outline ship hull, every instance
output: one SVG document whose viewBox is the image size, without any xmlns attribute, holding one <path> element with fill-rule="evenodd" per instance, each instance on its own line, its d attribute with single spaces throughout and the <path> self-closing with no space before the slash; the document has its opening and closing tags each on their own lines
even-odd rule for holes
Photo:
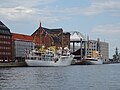
<svg viewBox="0 0 120 90">
<path fill-rule="evenodd" d="M 81 63 L 83 65 L 99 65 L 103 64 L 103 60 L 99 59 L 97 60 L 82 60 Z"/>
<path fill-rule="evenodd" d="M 71 56 L 63 56 L 61 57 L 57 60 L 52 60 L 46 59 L 42 60 L 44 59 L 38 60 L 34 60 L 26 59 L 25 61 L 28 66 L 66 66 L 71 65 L 72 59 L 73 61 L 74 56 L 73 55 Z"/>
</svg>

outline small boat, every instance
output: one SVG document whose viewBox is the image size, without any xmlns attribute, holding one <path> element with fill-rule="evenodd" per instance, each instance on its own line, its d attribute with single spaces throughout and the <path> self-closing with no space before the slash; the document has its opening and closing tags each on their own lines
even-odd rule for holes
<svg viewBox="0 0 120 90">
<path fill-rule="evenodd" d="M 74 57 L 74 55 L 70 54 L 70 50 L 68 48 L 64 48 L 64 50 L 61 49 L 63 48 L 60 48 L 55 52 L 49 48 L 50 49 L 48 49 L 43 52 L 39 52 L 38 50 L 34 50 L 30 51 L 29 55 L 28 53 L 26 60 L 25 58 L 25 61 L 28 66 L 66 66 L 71 65 L 71 63 Z"/>
<path fill-rule="evenodd" d="M 97 51 L 94 51 L 94 54 L 96 55 L 88 56 L 86 57 L 88 58 L 82 59 L 80 63 L 83 65 L 99 65 L 103 64 L 103 58 L 101 54 Z"/>
<path fill-rule="evenodd" d="M 103 64 L 103 60 L 102 59 L 94 58 L 88 58 L 81 60 L 80 64 L 81 63 L 83 65 L 99 65 Z"/>
</svg>

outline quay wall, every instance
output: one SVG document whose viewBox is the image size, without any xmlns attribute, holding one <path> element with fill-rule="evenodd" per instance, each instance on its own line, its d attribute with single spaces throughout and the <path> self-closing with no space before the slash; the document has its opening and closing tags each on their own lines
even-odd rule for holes
<svg viewBox="0 0 120 90">
<path fill-rule="evenodd" d="M 25 62 L 2 62 L 4 63 L 0 63 L 0 67 L 22 67 L 27 66 Z"/>
</svg>

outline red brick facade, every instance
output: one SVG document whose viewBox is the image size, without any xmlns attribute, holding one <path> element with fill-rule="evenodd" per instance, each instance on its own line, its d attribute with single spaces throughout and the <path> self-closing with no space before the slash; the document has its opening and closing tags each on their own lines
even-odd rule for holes
<svg viewBox="0 0 120 90">
<path fill-rule="evenodd" d="M 63 47 L 67 47 L 70 48 L 70 33 L 68 32 L 64 33 L 63 34 Z"/>
<path fill-rule="evenodd" d="M 5 61 L 5 60 L 8 61 L 12 61 L 12 33 L 11 35 L 10 29 L 8 29 L 0 20 L 0 60 Z"/>
<path fill-rule="evenodd" d="M 39 27 L 32 35 L 34 39 L 33 42 L 37 45 L 41 46 L 45 45 L 43 46 L 48 47 L 54 45 L 58 47 L 62 47 L 62 40 L 63 30 L 61 29 L 49 29 L 41 27 Z"/>
<path fill-rule="evenodd" d="M 33 42 L 35 45 L 42 46 L 44 45 L 46 48 L 50 46 L 54 46 L 53 45 L 57 47 L 64 47 L 68 46 L 69 48 L 70 44 L 70 33 L 63 33 L 63 30 L 61 28 L 57 29 L 51 29 L 43 28 L 40 24 L 40 27 L 30 36 L 18 34 L 14 34 L 13 32 L 13 41 L 12 38 L 12 33 L 11 33 L 9 28 L 7 28 L 0 20 L 0 62 L 1 60 L 3 61 L 5 60 L 10 61 L 14 60 L 12 54 L 14 55 L 14 43 L 11 42 L 14 41 L 15 38 L 29 40 L 33 40 Z"/>
</svg>

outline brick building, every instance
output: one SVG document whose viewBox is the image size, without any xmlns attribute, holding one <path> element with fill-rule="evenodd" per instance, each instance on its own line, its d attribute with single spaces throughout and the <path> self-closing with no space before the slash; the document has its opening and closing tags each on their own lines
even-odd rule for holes
<svg viewBox="0 0 120 90">
<path fill-rule="evenodd" d="M 36 45 L 42 46 L 45 45 L 43 46 L 48 47 L 54 45 L 58 47 L 62 47 L 62 45 L 63 39 L 62 41 L 63 34 L 63 30 L 61 28 L 57 29 L 51 29 L 45 28 L 40 25 L 40 26 L 31 36 L 33 37 L 33 41 L 35 44 Z"/>
<path fill-rule="evenodd" d="M 68 32 L 64 32 L 63 35 L 63 47 L 64 47 L 68 46 L 66 47 L 70 48 L 70 33 Z"/>
<path fill-rule="evenodd" d="M 12 35 L 9 28 L 0 21 L 0 61 L 12 61 Z"/>
</svg>

